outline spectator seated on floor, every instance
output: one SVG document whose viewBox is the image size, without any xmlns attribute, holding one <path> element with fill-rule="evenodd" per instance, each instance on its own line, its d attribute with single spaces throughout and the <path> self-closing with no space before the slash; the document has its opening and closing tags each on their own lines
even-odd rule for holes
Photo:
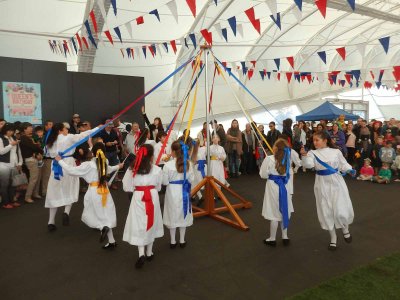
<svg viewBox="0 0 400 300">
<path fill-rule="evenodd" d="M 390 165 L 387 163 L 383 163 L 382 167 L 378 174 L 378 176 L 373 177 L 373 181 L 378 183 L 389 184 L 391 179 L 392 174 L 390 169 Z"/>
</svg>

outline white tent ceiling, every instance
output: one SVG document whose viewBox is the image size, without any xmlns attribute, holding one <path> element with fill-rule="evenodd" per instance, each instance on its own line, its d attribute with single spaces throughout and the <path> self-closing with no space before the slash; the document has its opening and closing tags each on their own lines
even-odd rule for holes
<svg viewBox="0 0 400 300">
<path fill-rule="evenodd" d="M 197 17 L 193 16 L 185 0 L 176 0 L 179 20 L 177 24 L 166 4 L 172 0 L 149 1 L 145 0 L 116 0 L 118 12 L 115 17 L 109 0 L 0 0 L 0 56 L 4 56 L 67 62 L 69 70 L 145 77 L 146 91 L 153 86 L 196 52 L 191 45 L 187 48 L 178 42 L 178 51 L 175 56 L 171 51 L 155 57 L 137 57 L 133 60 L 122 57 L 120 48 L 133 47 L 181 39 L 191 33 L 196 33 L 198 43 L 204 43 L 199 30 L 206 28 L 213 33 L 213 51 L 219 59 L 240 66 L 240 61 L 257 61 L 257 69 L 252 79 L 240 77 L 265 106 L 271 109 L 305 101 L 343 90 L 326 82 L 302 83 L 272 80 L 261 80 L 258 69 L 276 70 L 273 59 L 281 57 L 281 71 L 292 71 L 285 58 L 292 55 L 295 59 L 295 70 L 317 72 L 360 69 L 363 77 L 367 76 L 366 71 L 383 69 L 388 70 L 382 81 L 390 86 L 394 84 L 390 68 L 395 65 L 400 65 L 400 0 L 356 0 L 356 11 L 352 11 L 346 0 L 329 0 L 325 20 L 321 15 L 313 0 L 304 0 L 301 21 L 297 19 L 298 9 L 293 0 L 261 0 L 257 1 L 237 0 L 219 0 L 217 7 L 213 0 L 197 0 Z M 105 2 L 107 14 L 106 22 L 99 22 L 101 32 L 110 29 L 115 42 L 118 38 L 111 29 L 132 20 L 134 24 L 137 17 L 145 15 L 145 23 L 139 26 L 132 26 L 132 39 L 125 27 L 121 26 L 123 44 L 116 42 L 112 46 L 103 33 L 104 46 L 86 52 L 82 55 L 65 57 L 51 52 L 47 40 L 68 39 L 81 30 L 85 32 L 83 25 L 92 7 L 100 18 L 97 1 Z M 176 90 L 171 89 L 179 81 L 177 76 L 146 99 L 147 110 L 151 116 L 160 116 L 165 120 L 169 120 L 176 109 L 170 102 L 180 101 L 188 83 L 187 76 L 181 81 Z M 214 114 L 240 111 L 239 106 L 221 78 L 217 78 L 215 83 Z M 243 37 L 239 34 L 235 37 L 228 28 L 228 44 L 217 31 L 219 27 L 230 28 L 227 19 L 236 15 L 237 24 L 243 27 Z M 235 86 L 235 90 L 248 110 L 262 111 L 260 105 Z M 244 11 L 254 6 L 255 16 L 261 20 L 261 35 L 254 29 Z M 278 28 L 269 16 L 273 13 L 267 2 L 275 3 L 282 18 L 282 30 Z M 390 36 L 390 50 L 387 55 L 377 39 Z M 347 56 L 344 62 L 334 49 L 340 47 L 346 47 Z M 327 51 L 327 61 L 326 66 L 316 54 L 320 51 Z M 204 103 L 196 109 L 196 119 L 204 117 Z M 158 9 L 161 21 L 147 14 L 154 9 Z M 359 47 L 365 45 L 365 54 L 361 56 Z M 198 97 L 204 99 L 203 88 Z M 214 71 L 211 64 L 208 72 Z"/>
</svg>

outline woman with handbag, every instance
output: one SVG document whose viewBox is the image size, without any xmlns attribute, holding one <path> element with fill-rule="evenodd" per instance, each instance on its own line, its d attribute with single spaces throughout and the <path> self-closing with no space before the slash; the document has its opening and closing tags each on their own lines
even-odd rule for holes
<svg viewBox="0 0 400 300">
<path fill-rule="evenodd" d="M 21 205 L 17 202 L 12 201 L 14 194 L 12 183 L 12 179 L 13 171 L 18 171 L 18 173 L 22 172 L 22 157 L 20 149 L 18 145 L 18 141 L 14 140 L 13 136 L 15 131 L 14 125 L 10 123 L 6 123 L 2 128 L 0 132 L 0 189 L 2 200 L 2 207 L 6 209 L 10 209 Z"/>
</svg>

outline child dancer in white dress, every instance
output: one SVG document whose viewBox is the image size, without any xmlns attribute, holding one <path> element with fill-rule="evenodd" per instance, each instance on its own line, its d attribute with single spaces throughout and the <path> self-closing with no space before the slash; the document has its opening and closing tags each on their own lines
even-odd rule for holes
<svg viewBox="0 0 400 300">
<path fill-rule="evenodd" d="M 171 153 L 170 146 L 167 142 L 163 150 L 163 145 L 166 139 L 167 135 L 168 134 L 165 131 L 159 132 L 158 131 L 157 138 L 159 141 L 154 147 L 154 162 L 155 164 L 157 160 L 160 155 L 160 159 L 158 165 L 161 169 L 162 169 L 165 163 L 169 161 L 171 157 Z M 161 150 L 162 152 L 161 157 L 160 154 Z"/>
<path fill-rule="evenodd" d="M 84 208 L 82 216 L 82 221 L 90 227 L 101 230 L 100 242 L 103 242 L 107 236 L 108 238 L 108 243 L 102 247 L 105 249 L 114 249 L 117 245 L 113 236 L 112 228 L 116 228 L 116 215 L 115 206 L 107 185 L 107 174 L 112 173 L 123 167 L 122 163 L 115 166 L 109 166 L 105 154 L 105 148 L 104 144 L 100 142 L 95 144 L 92 149 L 92 152 L 94 156 L 91 161 L 84 162 L 79 166 L 75 167 L 68 164 L 59 156 L 55 158 L 66 173 L 71 176 L 81 177 L 90 185 L 84 197 Z"/>
<path fill-rule="evenodd" d="M 231 185 L 226 181 L 225 176 L 225 170 L 223 164 L 226 158 L 226 153 L 223 147 L 218 144 L 220 140 L 218 136 L 219 135 L 214 134 L 212 140 L 212 145 L 210 145 L 210 172 L 212 176 L 228 187 Z"/>
<path fill-rule="evenodd" d="M 69 226 L 69 214 L 72 207 L 72 204 L 78 201 L 79 191 L 79 178 L 71 176 L 67 174 L 62 174 L 62 169 L 57 163 L 57 161 L 53 161 L 51 173 L 47 187 L 45 207 L 49 209 L 48 231 L 52 231 L 56 230 L 55 219 L 58 207 L 64 206 L 63 221 L 64 226 Z M 97 130 L 97 127 L 79 134 L 68 134 L 68 130 L 63 123 L 56 123 L 51 130 L 46 143 L 48 157 L 54 158 L 67 149 L 93 132 Z M 76 148 L 73 149 L 63 155 L 63 161 L 72 167 L 76 166 L 75 160 L 72 156 Z"/>
<path fill-rule="evenodd" d="M 162 178 L 162 172 L 161 168 L 153 164 L 154 154 L 154 150 L 152 146 L 148 144 L 144 144 L 138 150 L 136 159 L 132 168 L 127 170 L 123 179 L 123 187 L 124 191 L 133 192 L 133 194 L 123 235 L 123 240 L 132 245 L 138 246 L 139 257 L 135 265 L 136 268 L 141 268 L 146 260 L 150 261 L 155 257 L 152 251 L 154 240 L 164 235 L 163 225 L 158 192 L 161 188 Z"/>
<path fill-rule="evenodd" d="M 200 183 L 207 174 L 206 153 L 206 148 L 205 146 L 201 147 L 199 141 L 199 139 L 195 139 L 195 144 L 193 148 L 192 157 L 191 155 L 191 160 L 194 166 L 194 180 L 192 188 L 193 188 Z M 200 191 L 198 191 L 197 194 L 198 198 L 201 199 L 202 195 Z"/>
<path fill-rule="evenodd" d="M 186 246 L 185 236 L 186 228 L 193 224 L 193 217 L 191 208 L 190 197 L 191 185 L 194 179 L 193 168 L 188 158 L 189 156 L 189 146 L 182 143 L 182 141 L 174 141 L 171 146 L 171 151 L 173 159 L 165 164 L 163 170 L 163 184 L 167 186 L 164 202 L 164 212 L 163 216 L 165 225 L 170 231 L 171 240 L 170 243 L 170 248 L 172 249 L 176 248 L 177 243 L 175 238 L 176 234 L 176 228 L 179 228 L 180 236 L 180 247 L 183 248 Z"/>
<path fill-rule="evenodd" d="M 303 147 L 301 150 L 303 166 L 307 168 L 315 168 L 316 172 L 316 178 L 314 188 L 318 218 L 322 228 L 329 231 L 331 240 L 328 249 L 332 251 L 336 250 L 337 246 L 337 241 L 336 228 L 341 228 L 346 242 L 351 243 L 352 237 L 349 231 L 349 226 L 353 221 L 354 217 L 354 213 L 347 186 L 342 176 L 339 172 L 345 172 L 355 176 L 355 171 L 347 162 L 340 150 L 334 148 L 327 132 L 323 131 L 314 133 L 313 138 L 313 142 L 316 149 L 307 153 Z"/>
<path fill-rule="evenodd" d="M 292 160 L 291 157 L 291 150 L 286 140 L 282 139 L 278 139 L 273 146 L 273 150 L 274 154 L 266 157 L 261 166 L 259 174 L 262 179 L 267 179 L 262 210 L 262 216 L 266 219 L 270 220 L 270 237 L 263 241 L 266 245 L 274 247 L 276 246 L 276 235 L 279 221 L 281 222 L 282 240 L 284 246 L 288 246 L 290 243 L 290 239 L 288 238 L 287 231 L 291 214 L 294 211 L 292 201 L 292 193 L 289 188 L 290 187 L 291 167 Z"/>
</svg>

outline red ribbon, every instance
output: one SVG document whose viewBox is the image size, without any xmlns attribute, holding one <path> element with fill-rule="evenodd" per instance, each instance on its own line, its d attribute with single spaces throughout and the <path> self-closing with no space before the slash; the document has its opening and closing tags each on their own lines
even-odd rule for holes
<svg viewBox="0 0 400 300">
<path fill-rule="evenodd" d="M 142 199 L 142 200 L 145 204 L 145 208 L 147 217 L 147 231 L 153 226 L 154 222 L 154 205 L 152 199 L 151 193 L 150 191 L 156 187 L 154 186 L 136 186 L 134 191 L 140 191 L 144 192 Z"/>
<path fill-rule="evenodd" d="M 133 169 L 133 177 L 135 176 L 141 163 L 143 157 L 147 155 L 147 148 L 145 147 L 140 147 L 137 153 L 134 166 Z"/>
</svg>

